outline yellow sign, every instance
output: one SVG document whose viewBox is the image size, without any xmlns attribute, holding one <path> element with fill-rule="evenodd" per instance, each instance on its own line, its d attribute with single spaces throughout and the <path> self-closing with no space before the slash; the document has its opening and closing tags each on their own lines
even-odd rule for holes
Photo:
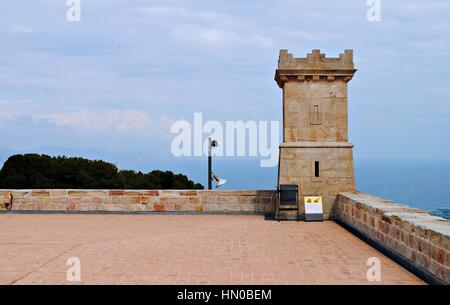
<svg viewBox="0 0 450 305">
<path fill-rule="evenodd" d="M 304 197 L 305 207 L 305 220 L 308 221 L 322 221 L 323 219 L 322 197 L 318 196 L 306 196 Z"/>
<path fill-rule="evenodd" d="M 323 219 L 322 197 L 318 196 L 306 196 L 304 197 L 305 207 L 305 220 L 310 221 L 315 221 L 319 220 L 322 221 Z"/>
<path fill-rule="evenodd" d="M 314 196 L 305 196 L 304 199 L 305 204 L 322 204 L 322 197 Z"/>
</svg>

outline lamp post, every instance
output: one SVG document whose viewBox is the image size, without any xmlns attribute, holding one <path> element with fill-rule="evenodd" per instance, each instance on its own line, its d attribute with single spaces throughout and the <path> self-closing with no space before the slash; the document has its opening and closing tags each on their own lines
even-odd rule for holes
<svg viewBox="0 0 450 305">
<path fill-rule="evenodd" d="M 208 190 L 211 190 L 212 188 L 212 142 L 211 138 L 208 138 Z"/>
<path fill-rule="evenodd" d="M 208 190 L 212 190 L 212 184 L 213 178 L 216 182 L 216 187 L 219 187 L 226 183 L 226 180 L 222 179 L 216 174 L 212 172 L 212 148 L 217 147 L 219 146 L 219 142 L 217 140 L 213 140 L 210 138 L 208 138 Z"/>
<path fill-rule="evenodd" d="M 217 145 L 217 141 L 214 140 L 214 141 L 210 138 L 208 138 L 208 190 L 211 190 L 212 188 L 212 178 L 213 180 L 212 171 L 212 147 L 216 147 Z"/>
</svg>

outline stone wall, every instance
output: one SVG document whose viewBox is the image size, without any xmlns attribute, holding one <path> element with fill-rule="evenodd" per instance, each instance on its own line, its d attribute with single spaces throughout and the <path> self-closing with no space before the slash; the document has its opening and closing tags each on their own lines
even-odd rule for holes
<svg viewBox="0 0 450 305">
<path fill-rule="evenodd" d="M 398 204 L 388 200 L 362 193 L 341 193 L 337 197 L 333 210 L 333 215 L 336 220 L 344 223 L 374 241 L 386 247 L 421 270 L 429 273 L 446 283 L 450 285 L 450 221 L 439 217 L 430 215 L 425 211 Z"/>
<path fill-rule="evenodd" d="M 304 143 L 284 143 L 280 145 L 280 161 L 279 174 L 280 184 L 299 184 L 299 214 L 303 219 L 304 213 L 304 196 L 322 196 L 324 219 L 328 219 L 338 193 L 354 191 L 355 189 L 352 149 L 353 145 L 345 143 L 326 142 L 316 143 L 311 147 Z M 315 161 L 320 161 L 320 177 L 315 177 L 314 169 Z"/>
<path fill-rule="evenodd" d="M 272 207 L 276 200 L 274 191 L 255 190 L 249 191 L 215 191 L 193 190 L 54 190 L 43 190 L 0 190 L 0 210 L 5 210 L 5 205 L 9 200 L 9 193 L 13 195 L 12 211 L 34 211 L 89 212 L 206 212 L 264 214 L 267 206 Z"/>
</svg>

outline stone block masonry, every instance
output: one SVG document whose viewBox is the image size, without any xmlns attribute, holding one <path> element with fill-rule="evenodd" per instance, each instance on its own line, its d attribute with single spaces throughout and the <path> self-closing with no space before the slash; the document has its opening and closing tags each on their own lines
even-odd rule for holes
<svg viewBox="0 0 450 305">
<path fill-rule="evenodd" d="M 80 190 L 37 189 L 33 190 L 0 190 L 0 210 L 5 209 L 5 204 L 9 198 L 9 194 L 13 195 L 12 211 L 79 212 L 183 212 L 227 213 L 264 214 L 267 206 L 273 206 L 276 199 L 275 191 L 266 190 L 238 191 L 214 191 L 192 190 Z"/>
<path fill-rule="evenodd" d="M 374 241 L 384 246 L 424 272 L 430 274 L 445 283 L 450 284 L 450 221 L 439 217 L 430 215 L 425 211 L 394 203 L 394 202 L 370 195 L 361 193 L 342 193 L 337 196 L 333 209 L 333 215 L 335 219 L 349 226 Z"/>
<path fill-rule="evenodd" d="M 299 187 L 300 195 L 298 214 L 300 218 L 304 218 L 304 211 L 303 196 L 323 196 L 324 217 L 328 218 L 337 194 L 341 192 L 355 191 L 355 185 L 353 159 L 353 144 L 348 142 L 348 83 L 356 72 L 353 61 L 353 50 L 347 50 L 336 58 L 327 57 L 318 50 L 314 50 L 305 57 L 296 58 L 286 50 L 281 50 L 279 55 L 278 68 L 275 73 L 275 81 L 282 90 L 283 122 L 283 142 L 279 147 L 279 161 L 278 184 L 295 184 Z"/>
</svg>

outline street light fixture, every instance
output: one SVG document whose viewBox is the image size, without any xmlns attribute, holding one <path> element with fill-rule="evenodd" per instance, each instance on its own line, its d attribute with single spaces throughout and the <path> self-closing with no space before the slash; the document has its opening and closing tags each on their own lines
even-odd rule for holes
<svg viewBox="0 0 450 305">
<path fill-rule="evenodd" d="M 226 180 L 224 179 L 222 179 L 219 177 L 220 176 L 214 173 L 212 173 L 213 177 L 216 182 L 216 188 L 217 188 L 225 184 L 226 182 Z"/>
<path fill-rule="evenodd" d="M 210 138 L 208 138 L 208 190 L 212 190 L 212 180 L 214 179 L 216 182 L 216 188 L 220 187 L 221 186 L 226 183 L 226 179 L 221 179 L 218 175 L 212 172 L 212 148 L 220 146 L 220 144 L 217 140 L 213 140 Z"/>
</svg>

